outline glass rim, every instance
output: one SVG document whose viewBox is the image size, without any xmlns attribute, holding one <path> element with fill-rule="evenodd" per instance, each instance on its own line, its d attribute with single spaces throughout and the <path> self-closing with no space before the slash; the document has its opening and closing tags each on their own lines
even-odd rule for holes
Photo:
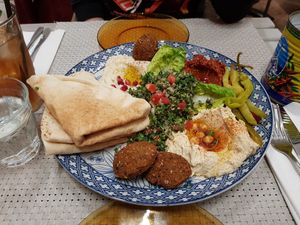
<svg viewBox="0 0 300 225">
<path fill-rule="evenodd" d="M 298 10 L 293 12 L 289 15 L 288 20 L 288 22 L 295 30 L 299 35 L 300 31 L 299 25 L 300 17 L 300 10 Z"/>
<path fill-rule="evenodd" d="M 16 82 L 17 85 L 20 85 L 23 94 L 22 98 L 22 102 L 26 103 L 24 104 L 23 104 L 8 118 L 3 120 L 2 122 L 7 122 L 12 120 L 16 118 L 19 115 L 25 111 L 27 111 L 27 110 L 29 107 L 31 112 L 32 108 L 29 99 L 29 93 L 28 89 L 24 83 L 19 80 L 15 78 L 9 77 L 0 77 L 0 84 L 2 81 L 9 80 Z M 0 123 L 2 124 L 4 123 Z"/>
<path fill-rule="evenodd" d="M 0 77 L 0 82 L 4 80 L 11 80 L 17 83 L 21 86 L 23 91 L 24 91 L 24 99 L 28 100 L 29 102 L 29 94 L 27 86 L 21 81 L 15 78 L 7 76 L 3 76 L 5 77 Z"/>
<path fill-rule="evenodd" d="M 15 5 L 10 2 L 11 9 L 12 11 L 12 15 L 4 20 L 5 21 L 0 22 L 0 27 L 8 23 L 12 20 L 13 20 L 13 19 L 16 15 L 16 10 Z M 0 3 L 3 3 L 4 5 L 4 1 L 2 0 L 1 0 Z"/>
<path fill-rule="evenodd" d="M 176 19 L 176 18 L 170 15 L 162 13 L 150 13 L 140 12 L 136 12 L 134 13 L 126 14 L 126 13 L 122 15 L 117 15 L 113 18 L 110 20 L 126 19 L 130 20 L 143 19 Z"/>
</svg>

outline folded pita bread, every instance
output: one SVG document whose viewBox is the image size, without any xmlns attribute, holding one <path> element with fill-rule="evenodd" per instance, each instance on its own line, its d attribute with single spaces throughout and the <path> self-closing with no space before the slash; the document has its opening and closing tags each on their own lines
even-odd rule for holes
<svg viewBox="0 0 300 225">
<path fill-rule="evenodd" d="M 81 147 L 77 147 L 73 142 L 70 136 L 66 133 L 58 122 L 52 117 L 47 108 L 45 108 L 41 121 L 41 137 L 44 144 L 45 150 L 45 155 L 58 154 L 70 154 L 88 152 L 99 150 L 116 145 L 117 144 L 123 143 L 127 141 L 127 137 L 133 133 L 125 133 L 124 136 L 116 137 L 110 139 L 102 142 L 99 142 L 93 145 Z M 145 127 L 149 124 L 149 118 L 147 117 L 138 123 L 128 124 L 127 130 L 130 130 L 134 133 Z"/>
<path fill-rule="evenodd" d="M 102 143 L 121 138 L 126 137 L 133 133 L 141 130 L 148 126 L 149 122 L 148 116 L 151 108 L 148 102 L 143 99 L 136 98 L 127 93 L 115 88 L 101 84 L 95 80 L 90 79 L 86 72 L 75 77 L 71 77 L 56 75 L 35 75 L 30 77 L 27 82 L 32 88 L 36 90 L 39 95 L 44 101 L 46 106 L 50 113 L 68 136 L 62 135 L 61 143 L 68 144 L 74 143 L 77 147 L 91 146 L 98 143 Z M 55 143 L 55 140 L 50 138 L 49 141 Z"/>
<path fill-rule="evenodd" d="M 49 142 L 44 139 L 43 140 L 43 136 L 42 135 L 42 140 L 45 148 L 45 153 L 46 155 L 61 154 L 69 154 L 82 153 L 91 152 L 114 146 L 118 144 L 125 143 L 127 140 L 127 138 L 121 138 L 114 140 L 99 143 L 89 146 L 82 147 L 78 147 L 73 144 Z"/>
</svg>

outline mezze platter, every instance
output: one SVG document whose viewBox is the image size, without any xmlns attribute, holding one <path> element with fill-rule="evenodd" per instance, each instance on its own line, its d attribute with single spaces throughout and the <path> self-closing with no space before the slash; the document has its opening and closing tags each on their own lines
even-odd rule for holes
<svg viewBox="0 0 300 225">
<path fill-rule="evenodd" d="M 272 113 L 270 100 L 265 90 L 259 82 L 249 71 L 244 69 L 243 72 L 248 75 L 253 84 L 254 89 L 250 99 L 255 105 L 266 113 L 267 117 L 254 127 L 257 132 L 262 138 L 263 144 L 255 153 L 247 158 L 240 167 L 233 172 L 222 176 L 202 179 L 192 176 L 180 186 L 174 189 L 165 189 L 148 183 L 145 179 L 127 180 L 120 180 L 115 177 L 112 167 L 116 146 L 96 152 L 80 154 L 66 155 L 57 155 L 57 159 L 65 170 L 80 183 L 92 190 L 106 197 L 131 204 L 150 206 L 168 206 L 190 204 L 208 199 L 220 194 L 232 188 L 248 176 L 255 168 L 263 158 L 270 140 L 272 131 Z M 108 58 L 115 55 L 132 55 L 133 43 L 125 43 L 94 54 L 88 57 L 80 62 L 68 71 L 67 76 L 75 72 L 84 70 L 95 74 L 95 79 L 101 79 L 101 73 L 99 72 L 105 65 Z M 167 45 L 174 47 L 181 47 L 185 49 L 187 54 L 187 59 L 191 59 L 194 55 L 199 54 L 209 58 L 218 60 L 228 66 L 236 62 L 229 58 L 219 53 L 209 49 L 191 44 L 178 42 L 160 41 L 158 46 Z M 101 111 L 98 115 L 101 116 Z"/>
</svg>

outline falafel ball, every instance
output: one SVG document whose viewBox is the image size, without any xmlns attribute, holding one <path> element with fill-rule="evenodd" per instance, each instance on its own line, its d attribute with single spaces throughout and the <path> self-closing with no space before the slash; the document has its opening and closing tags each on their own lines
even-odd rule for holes
<svg viewBox="0 0 300 225">
<path fill-rule="evenodd" d="M 139 60 L 150 61 L 158 50 L 158 43 L 157 39 L 153 36 L 149 34 L 144 34 L 135 42 L 133 50 L 133 57 L 135 60 Z"/>
<path fill-rule="evenodd" d="M 172 189 L 177 187 L 190 177 L 192 173 L 190 165 L 186 159 L 179 155 L 174 153 L 168 152 L 159 152 L 154 165 L 150 168 L 145 177 L 148 182 L 152 184 L 161 186 L 167 189 Z"/>
<path fill-rule="evenodd" d="M 115 154 L 113 164 L 113 169 L 116 177 L 123 179 L 131 179 L 135 178 L 139 176 L 149 169 L 154 163 L 158 153 L 157 149 L 155 145 L 149 142 L 143 141 L 138 142 L 130 143 Z"/>
</svg>

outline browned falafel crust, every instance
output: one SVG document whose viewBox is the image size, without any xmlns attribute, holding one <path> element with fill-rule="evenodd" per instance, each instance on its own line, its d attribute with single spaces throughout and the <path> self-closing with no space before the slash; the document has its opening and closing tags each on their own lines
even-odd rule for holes
<svg viewBox="0 0 300 225">
<path fill-rule="evenodd" d="M 158 185 L 168 189 L 176 188 L 191 176 L 192 171 L 190 165 L 186 159 L 179 155 L 174 153 L 168 152 L 159 152 L 154 165 L 150 168 L 145 177 L 151 184 Z"/>
<path fill-rule="evenodd" d="M 156 39 L 156 38 L 149 34 L 144 34 L 135 42 L 133 50 L 133 55 L 132 55 L 135 60 L 141 60 L 150 61 L 158 50 L 158 42 Z"/>
<path fill-rule="evenodd" d="M 115 154 L 113 164 L 113 169 L 116 177 L 123 179 L 131 179 L 135 178 L 139 176 L 149 169 L 154 163 L 158 153 L 157 149 L 155 145 L 149 142 L 143 141 L 138 142 L 130 143 Z"/>
</svg>

